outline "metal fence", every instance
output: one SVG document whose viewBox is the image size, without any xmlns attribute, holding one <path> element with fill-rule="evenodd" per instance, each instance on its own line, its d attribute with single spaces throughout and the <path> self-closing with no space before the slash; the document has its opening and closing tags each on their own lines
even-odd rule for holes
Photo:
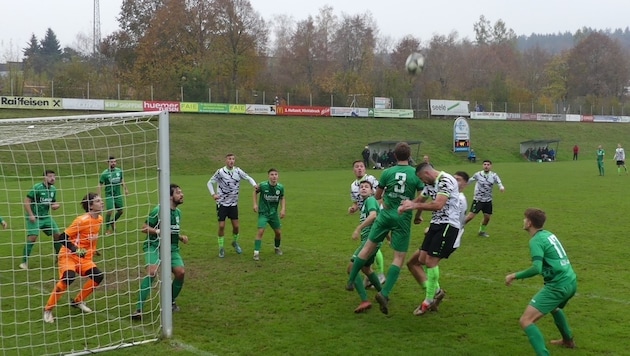
<svg viewBox="0 0 630 356">
<path fill-rule="evenodd" d="M 99 83 L 95 86 L 88 82 L 80 85 L 65 85 L 52 81 L 44 83 L 32 84 L 17 83 L 7 78 L 0 78 L 0 95 L 9 96 L 54 97 L 93 99 L 178 101 L 241 104 L 281 104 L 307 106 L 374 107 L 374 96 L 361 94 L 332 93 L 326 94 L 317 94 L 294 91 L 275 91 L 245 88 L 230 90 L 218 86 L 214 87 L 189 83 L 178 87 L 162 88 L 155 86 L 149 86 L 137 88 L 122 84 Z M 553 103 L 536 100 L 529 102 L 504 102 L 478 101 L 460 98 L 391 97 L 392 108 L 401 109 L 413 109 L 417 118 L 429 117 L 429 99 L 469 100 L 470 111 L 497 112 L 561 114 L 610 115 L 617 116 L 630 115 L 630 104 L 616 99 L 577 99 L 570 101 Z"/>
</svg>

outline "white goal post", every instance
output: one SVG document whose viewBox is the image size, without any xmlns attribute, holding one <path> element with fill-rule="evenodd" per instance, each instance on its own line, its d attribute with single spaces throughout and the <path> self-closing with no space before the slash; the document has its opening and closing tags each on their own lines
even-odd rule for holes
<svg viewBox="0 0 630 356">
<path fill-rule="evenodd" d="M 153 206 L 170 206 L 169 113 L 147 112 L 9 119 L 0 120 L 0 215 L 8 226 L 0 231 L 0 354 L 67 355 L 82 355 L 132 346 L 171 337 L 173 332 L 171 301 L 171 268 L 160 268 L 160 276 L 149 297 L 144 303 L 142 320 L 132 320 L 131 315 L 136 309 L 141 280 L 146 274 L 142 245 L 147 236 L 140 230 Z M 80 202 L 88 192 L 99 193 L 99 177 L 109 166 L 109 156 L 115 157 L 129 191 L 123 198 L 124 206 L 112 234 L 106 234 L 106 226 L 101 227 L 95 263 L 105 278 L 85 300 L 88 313 L 70 306 L 72 301 L 87 281 L 86 277 L 76 278 L 53 308 L 54 323 L 44 322 L 44 308 L 56 284 L 60 279 L 52 236 L 47 236 L 44 226 L 40 231 L 27 228 L 26 198 L 37 184 L 44 182 L 46 169 L 55 172 L 56 201 L 61 206 L 50 213 L 62 233 L 78 215 L 85 214 Z M 161 266 L 170 266 L 170 243 L 160 245 Z M 160 221 L 170 221 L 169 209 L 160 209 Z M 161 224 L 162 236 L 170 236 L 170 224 Z M 27 235 L 33 235 L 37 231 L 36 243 L 27 243 Z"/>
</svg>

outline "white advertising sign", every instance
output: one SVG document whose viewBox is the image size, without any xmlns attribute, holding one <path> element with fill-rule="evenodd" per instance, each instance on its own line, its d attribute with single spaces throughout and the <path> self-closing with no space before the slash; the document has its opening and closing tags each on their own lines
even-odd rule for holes
<svg viewBox="0 0 630 356">
<path fill-rule="evenodd" d="M 432 116 L 470 116 L 469 105 L 468 101 L 441 100 L 440 100 L 430 99 L 430 111 Z"/>
</svg>

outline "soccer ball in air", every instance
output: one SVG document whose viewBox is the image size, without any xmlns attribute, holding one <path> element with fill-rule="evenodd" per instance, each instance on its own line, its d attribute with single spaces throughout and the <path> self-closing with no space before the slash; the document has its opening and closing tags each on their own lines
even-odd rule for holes
<svg viewBox="0 0 630 356">
<path fill-rule="evenodd" d="M 413 74 L 420 73 L 423 69 L 425 60 L 423 55 L 419 53 L 412 53 L 407 57 L 405 65 L 408 72 L 408 73 Z"/>
</svg>

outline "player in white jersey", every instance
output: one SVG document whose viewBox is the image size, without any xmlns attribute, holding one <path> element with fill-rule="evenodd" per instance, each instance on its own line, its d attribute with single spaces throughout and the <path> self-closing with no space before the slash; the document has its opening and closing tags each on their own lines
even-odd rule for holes
<svg viewBox="0 0 630 356">
<path fill-rule="evenodd" d="M 227 217 L 231 220 L 233 231 L 233 240 L 232 245 L 238 254 L 242 254 L 242 249 L 238 243 L 239 233 L 238 208 L 238 202 L 240 183 L 243 179 L 249 181 L 252 186 L 256 189 L 258 188 L 256 181 L 240 168 L 235 166 L 235 155 L 231 153 L 226 155 L 226 165 L 216 171 L 207 183 L 208 190 L 217 204 L 217 216 L 219 224 L 218 231 L 219 257 L 225 257 L 224 242 L 225 221 Z M 215 193 L 214 184 L 217 184 L 217 190 Z"/>
<path fill-rule="evenodd" d="M 418 253 L 414 254 L 408 263 L 408 267 L 416 279 L 422 284 L 417 276 L 419 270 L 426 266 L 426 282 L 425 297 L 421 304 L 414 310 L 414 315 L 422 315 L 429 311 L 436 309 L 435 299 L 442 299 L 445 295 L 437 295 L 440 290 L 439 283 L 439 263 L 441 259 L 448 258 L 453 251 L 461 224 L 460 215 L 460 203 L 458 182 L 453 176 L 443 171 L 436 171 L 430 163 L 421 163 L 416 169 L 416 175 L 426 184 L 420 196 L 413 201 L 409 200 L 403 201 L 398 209 L 400 213 L 409 210 L 417 209 L 416 222 L 422 210 L 433 211 L 430 225 Z"/>
<path fill-rule="evenodd" d="M 618 174 L 619 175 L 621 174 L 621 170 L 622 166 L 624 170 L 627 175 L 629 173 L 625 164 L 625 153 L 624 149 L 620 143 L 619 143 L 615 151 L 614 158 L 613 158 L 616 162 Z"/>
<path fill-rule="evenodd" d="M 360 194 L 360 184 L 362 181 L 366 181 L 370 182 L 373 188 L 373 194 L 375 194 L 378 184 L 378 179 L 369 174 L 366 174 L 366 168 L 364 162 L 361 160 L 357 160 L 353 162 L 353 172 L 355 176 L 355 180 L 351 183 L 350 190 L 350 195 L 352 204 L 348 209 L 348 213 L 353 214 L 358 211 L 361 211 L 364 201 Z M 383 255 L 380 249 L 378 249 L 375 256 L 374 271 L 376 272 L 381 284 L 384 284 L 386 279 L 384 273 L 384 266 Z M 367 276 L 364 281 L 366 289 L 372 285 Z"/>
<path fill-rule="evenodd" d="M 489 237 L 489 234 L 485 231 L 490 220 L 493 210 L 492 199 L 493 201 L 493 188 L 495 184 L 499 186 L 500 192 L 504 192 L 505 189 L 499 177 L 495 172 L 491 171 L 492 167 L 492 162 L 489 160 L 483 160 L 483 170 L 477 172 L 469 179 L 469 183 L 476 181 L 473 202 L 469 213 L 466 218 L 466 223 L 470 222 L 481 211 L 485 215 L 481 224 L 478 235 L 482 237 Z"/>
</svg>

